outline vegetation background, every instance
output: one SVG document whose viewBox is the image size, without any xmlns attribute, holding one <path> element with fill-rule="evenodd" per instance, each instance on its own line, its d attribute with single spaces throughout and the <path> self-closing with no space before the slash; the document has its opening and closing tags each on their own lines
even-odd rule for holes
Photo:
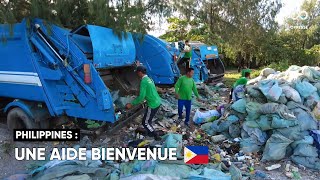
<svg viewBox="0 0 320 180">
<path fill-rule="evenodd" d="M 25 18 L 39 17 L 53 23 L 72 29 L 83 24 L 93 24 L 105 26 L 113 29 L 117 32 L 126 31 L 141 33 L 147 33 L 159 18 L 166 18 L 169 24 L 169 30 L 160 37 L 170 42 L 187 39 L 201 41 L 210 45 L 214 44 L 218 46 L 220 53 L 224 55 L 224 63 L 229 67 L 238 65 L 239 59 L 243 59 L 249 68 L 258 68 L 269 66 L 279 70 L 284 70 L 290 65 L 317 65 L 320 61 L 320 6 L 318 0 L 305 0 L 300 9 L 301 13 L 295 14 L 285 19 L 285 24 L 280 27 L 274 19 L 282 6 L 281 0 L 159 0 L 0 0 L 0 24 L 12 24 L 21 21 Z"/>
</svg>

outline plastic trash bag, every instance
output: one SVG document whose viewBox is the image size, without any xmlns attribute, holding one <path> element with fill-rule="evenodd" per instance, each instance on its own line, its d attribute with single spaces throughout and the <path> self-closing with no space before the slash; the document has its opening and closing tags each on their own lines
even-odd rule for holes
<svg viewBox="0 0 320 180">
<path fill-rule="evenodd" d="M 304 136 L 304 138 L 300 140 L 294 141 L 291 145 L 292 148 L 295 149 L 296 149 L 299 144 L 308 144 L 312 145 L 314 141 L 312 136 Z"/>
<path fill-rule="evenodd" d="M 250 137 L 257 140 L 257 142 L 259 145 L 263 145 L 267 140 L 267 136 L 266 132 L 261 131 L 259 128 L 251 128 L 247 126 L 246 125 L 245 123 L 243 126 L 243 129 L 248 135 Z"/>
<path fill-rule="evenodd" d="M 265 147 L 263 154 L 263 158 L 262 159 L 263 161 L 267 161 L 280 160 L 284 158 L 286 154 L 286 149 L 293 141 L 279 134 L 272 134 L 272 135 L 268 140 Z"/>
<path fill-rule="evenodd" d="M 299 126 L 296 126 L 287 128 L 276 129 L 272 132 L 275 133 L 283 135 L 283 136 L 295 141 L 303 139 L 304 135 L 300 130 L 300 127 Z"/>
<path fill-rule="evenodd" d="M 189 177 L 191 175 L 200 174 L 200 172 L 194 170 L 190 167 L 186 165 L 168 164 L 161 163 L 156 166 L 153 174 L 155 175 L 164 176 L 177 177 L 180 179 L 185 179 Z"/>
<path fill-rule="evenodd" d="M 283 92 L 280 96 L 278 101 L 276 102 L 279 102 L 281 104 L 286 104 L 288 100 L 287 99 L 285 95 L 284 94 Z"/>
<path fill-rule="evenodd" d="M 131 103 L 134 99 L 135 98 L 131 96 L 128 96 L 124 97 L 119 97 L 115 103 L 118 108 L 124 108 L 127 103 Z"/>
<path fill-rule="evenodd" d="M 247 83 L 247 85 L 252 85 L 257 83 L 260 82 L 260 81 L 265 79 L 267 77 L 259 76 L 253 79 L 250 79 Z"/>
<path fill-rule="evenodd" d="M 263 98 L 264 96 L 262 92 L 260 91 L 258 87 L 254 86 L 247 86 L 246 90 L 247 88 L 247 93 L 251 96 L 255 98 Z"/>
<path fill-rule="evenodd" d="M 166 140 L 165 141 L 162 147 L 163 148 L 177 148 L 177 157 L 181 157 L 182 143 L 182 135 L 180 134 L 175 134 L 169 133 L 162 137 L 162 138 Z"/>
<path fill-rule="evenodd" d="M 314 69 L 314 67 L 305 66 L 304 65 L 301 69 L 302 74 L 307 77 L 310 82 L 316 82 L 320 80 L 320 72 Z"/>
<path fill-rule="evenodd" d="M 246 103 L 246 110 L 248 114 L 247 118 L 249 119 L 247 120 L 253 120 L 258 119 L 260 115 L 260 111 L 261 105 L 260 103 L 253 102 L 250 102 Z"/>
<path fill-rule="evenodd" d="M 313 94 L 309 96 L 305 99 L 304 104 L 305 106 L 311 109 L 315 109 L 313 108 L 318 104 L 316 103 L 320 102 L 320 98 L 317 92 L 314 92 Z"/>
<path fill-rule="evenodd" d="M 282 104 L 272 103 L 268 103 L 261 105 L 261 106 L 260 110 L 261 114 L 272 114 L 276 113 L 282 118 L 286 119 L 290 119 L 295 118 L 294 114 L 291 113 L 286 105 Z"/>
<path fill-rule="evenodd" d="M 283 92 L 287 98 L 292 100 L 298 103 L 301 103 L 302 101 L 299 93 L 293 88 L 289 86 L 283 86 L 281 87 L 283 91 Z"/>
<path fill-rule="evenodd" d="M 211 127 L 213 123 L 211 122 L 203 124 L 202 124 L 200 128 L 208 134 L 210 135 L 214 135 L 214 131 Z"/>
<path fill-rule="evenodd" d="M 115 91 L 112 91 L 111 94 L 113 101 L 114 102 L 118 100 L 119 96 L 119 90 Z"/>
<path fill-rule="evenodd" d="M 314 87 L 316 87 L 319 94 L 320 92 L 320 83 L 318 82 L 314 84 Z"/>
<path fill-rule="evenodd" d="M 239 99 L 243 99 L 245 96 L 245 85 L 239 85 L 235 87 L 232 93 L 232 100 L 234 101 L 238 101 Z"/>
<path fill-rule="evenodd" d="M 203 112 L 202 112 L 197 109 L 197 110 L 193 118 L 193 120 L 195 124 L 199 124 L 207 122 L 208 120 L 213 118 L 216 117 L 216 119 L 219 119 L 221 115 L 217 110 L 211 110 Z"/>
<path fill-rule="evenodd" d="M 259 88 L 263 94 L 264 94 L 266 98 L 272 101 L 278 101 L 282 93 L 282 89 L 279 87 L 278 82 L 279 81 L 273 80 L 264 80 L 259 83 Z"/>
<path fill-rule="evenodd" d="M 266 68 L 264 69 L 260 72 L 260 76 L 268 77 L 270 74 L 275 74 L 276 72 L 274 69 L 270 68 Z"/>
<path fill-rule="evenodd" d="M 318 157 L 318 155 L 316 147 L 312 146 L 312 145 L 304 143 L 300 143 L 302 144 L 298 144 L 296 148 L 294 150 L 294 154 L 292 155 L 296 156 L 313 157 Z"/>
<path fill-rule="evenodd" d="M 268 130 L 272 129 L 271 124 L 272 120 L 272 116 L 266 115 L 261 115 L 259 119 L 257 120 L 256 121 L 256 122 L 261 130 L 265 131 Z"/>
<path fill-rule="evenodd" d="M 257 140 L 253 138 L 249 137 L 250 138 L 245 138 L 240 141 L 240 146 L 241 150 L 245 153 L 254 153 L 258 152 L 262 149 L 262 145 L 258 145 L 257 142 Z"/>
<path fill-rule="evenodd" d="M 319 156 L 320 154 L 320 130 L 314 130 L 310 131 L 310 134 L 314 140 L 315 147 L 318 149 Z"/>
<path fill-rule="evenodd" d="M 233 164 L 232 163 L 229 169 L 230 175 L 231 173 L 232 180 L 242 180 L 242 174 L 241 170 L 240 170 Z"/>
<path fill-rule="evenodd" d="M 152 173 L 154 171 L 156 164 L 157 166 L 157 161 L 153 160 L 150 160 L 146 161 L 135 161 L 134 164 L 133 169 L 133 173 L 138 173 L 136 172 L 143 173 Z"/>
<path fill-rule="evenodd" d="M 246 101 L 245 99 L 241 99 L 235 102 L 231 105 L 231 108 L 240 113 L 244 113 L 242 114 L 246 113 Z"/>
<path fill-rule="evenodd" d="M 292 65 L 285 71 L 289 72 L 287 71 L 292 71 L 292 72 L 296 71 L 300 71 L 301 69 L 301 67 L 296 65 Z"/>
<path fill-rule="evenodd" d="M 298 125 L 298 121 L 296 120 L 288 120 L 280 118 L 278 115 L 273 115 L 272 117 L 272 121 L 271 126 L 273 129 L 284 128 L 286 128 Z"/>
<path fill-rule="evenodd" d="M 300 131 L 313 130 L 317 129 L 317 121 L 313 118 L 311 114 L 305 111 L 300 108 L 297 108 L 293 110 L 293 112 L 297 119 L 299 124 L 300 130 Z"/>
<path fill-rule="evenodd" d="M 306 98 L 311 95 L 318 90 L 317 89 L 316 87 L 315 87 L 311 84 L 308 82 L 305 81 L 301 82 L 296 82 L 295 87 L 295 88 L 299 93 L 302 97 Z"/>
<path fill-rule="evenodd" d="M 308 168 L 319 170 L 320 170 L 320 159 L 315 157 L 311 157 L 295 156 L 291 156 L 291 159 L 294 163 L 302 165 Z"/>
<path fill-rule="evenodd" d="M 234 115 L 229 115 L 231 116 L 228 116 L 226 120 L 221 120 L 217 121 L 217 124 L 214 123 L 212 127 L 214 130 L 215 128 L 215 131 L 219 132 L 223 132 L 228 130 L 231 125 L 232 124 L 233 124 L 239 121 L 239 118 L 238 117 Z"/>
<path fill-rule="evenodd" d="M 239 137 L 241 132 L 240 125 L 238 124 L 231 124 L 229 127 L 229 135 L 233 138 Z"/>
<path fill-rule="evenodd" d="M 177 177 L 163 176 L 155 175 L 151 174 L 137 174 L 132 176 L 121 178 L 121 180 L 178 180 L 181 179 Z"/>
<path fill-rule="evenodd" d="M 317 120 L 320 120 L 320 103 L 319 101 L 315 107 L 312 112 Z"/>
<path fill-rule="evenodd" d="M 191 180 L 205 180 L 203 179 L 208 180 L 231 180 L 231 176 L 224 173 L 220 171 L 214 169 L 210 169 L 206 167 L 204 168 L 202 173 L 198 175 L 190 175 L 188 179 Z"/>
</svg>

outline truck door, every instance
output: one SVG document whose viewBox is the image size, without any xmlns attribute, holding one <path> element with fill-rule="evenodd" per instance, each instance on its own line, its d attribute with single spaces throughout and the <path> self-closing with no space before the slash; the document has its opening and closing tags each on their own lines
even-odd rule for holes
<svg viewBox="0 0 320 180">
<path fill-rule="evenodd" d="M 172 47 L 161 40 L 149 35 L 145 35 L 142 40 L 137 37 L 134 38 L 135 44 L 137 51 L 137 58 L 142 64 L 146 66 L 148 74 L 153 79 L 156 84 L 165 85 L 170 85 L 174 84 L 176 80 L 180 73 L 174 61 L 174 57 L 179 54 L 174 54 L 174 52 L 170 50 Z"/>
</svg>

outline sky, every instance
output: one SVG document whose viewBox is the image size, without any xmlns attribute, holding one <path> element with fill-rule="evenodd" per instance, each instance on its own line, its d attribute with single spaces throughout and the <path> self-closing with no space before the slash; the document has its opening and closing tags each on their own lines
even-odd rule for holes
<svg viewBox="0 0 320 180">
<path fill-rule="evenodd" d="M 302 4 L 304 0 L 282 0 L 282 7 L 280 10 L 280 11 L 276 17 L 276 21 L 281 25 L 283 25 L 284 21 L 285 18 L 290 16 L 290 14 L 297 12 L 299 12 L 299 9 Z M 165 33 L 165 32 L 168 28 L 168 24 L 165 19 L 162 19 L 160 23 L 158 21 L 156 24 L 153 30 L 148 33 L 150 34 L 157 37 Z"/>
</svg>

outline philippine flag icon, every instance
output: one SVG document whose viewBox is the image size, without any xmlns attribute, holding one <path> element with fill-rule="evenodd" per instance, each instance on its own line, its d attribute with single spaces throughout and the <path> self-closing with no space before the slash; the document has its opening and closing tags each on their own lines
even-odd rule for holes
<svg viewBox="0 0 320 180">
<path fill-rule="evenodd" d="M 184 162 L 187 164 L 208 164 L 209 160 L 208 151 L 208 147 L 206 146 L 186 146 L 184 149 Z"/>
</svg>

